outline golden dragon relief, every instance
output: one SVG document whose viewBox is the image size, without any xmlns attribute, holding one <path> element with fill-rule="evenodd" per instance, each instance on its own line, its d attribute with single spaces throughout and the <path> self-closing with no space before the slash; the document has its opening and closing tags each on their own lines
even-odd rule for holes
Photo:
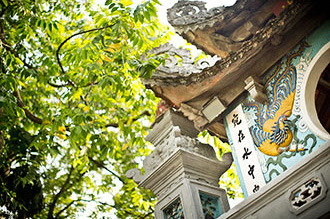
<svg viewBox="0 0 330 219">
<path fill-rule="evenodd" d="M 284 69 L 282 69 L 282 63 L 279 63 L 269 79 L 265 82 L 265 87 L 270 88 L 268 95 L 268 100 L 265 105 L 252 101 L 244 100 L 243 105 L 244 109 L 248 110 L 253 109 L 256 117 L 255 124 L 249 129 L 255 145 L 262 152 L 267 155 L 276 156 L 284 151 L 284 150 L 289 151 L 304 150 L 302 149 L 290 149 L 290 144 L 292 141 L 293 136 L 289 126 L 290 121 L 288 119 L 292 113 L 296 88 L 296 80 L 297 74 L 296 69 L 292 62 L 293 59 L 301 55 L 307 45 L 306 41 L 300 44 L 298 51 L 289 54 L 285 63 Z"/>
</svg>

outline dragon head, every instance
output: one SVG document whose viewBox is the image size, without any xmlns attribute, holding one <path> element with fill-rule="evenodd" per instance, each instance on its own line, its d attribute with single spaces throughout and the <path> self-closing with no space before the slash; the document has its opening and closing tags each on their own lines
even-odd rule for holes
<svg viewBox="0 0 330 219">
<path fill-rule="evenodd" d="M 288 137 L 289 131 L 289 127 L 287 123 L 287 116 L 284 114 L 282 114 L 278 119 L 274 126 L 272 128 L 271 134 L 270 136 L 271 142 L 276 144 L 279 145 L 283 143 Z"/>
<path fill-rule="evenodd" d="M 280 116 L 277 123 L 279 128 L 279 129 L 283 130 L 287 128 L 288 124 L 287 126 L 287 118 L 285 114 L 284 114 Z"/>
</svg>

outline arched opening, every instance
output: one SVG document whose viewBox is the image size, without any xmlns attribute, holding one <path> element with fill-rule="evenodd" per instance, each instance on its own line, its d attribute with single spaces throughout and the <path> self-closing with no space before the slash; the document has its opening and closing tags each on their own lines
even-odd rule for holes
<svg viewBox="0 0 330 219">
<path fill-rule="evenodd" d="M 318 82 L 315 94 L 315 103 L 317 114 L 321 124 L 326 130 L 329 134 L 330 132 L 330 63 L 329 63 L 322 73 Z"/>
<path fill-rule="evenodd" d="M 329 120 L 329 99 L 330 93 L 328 88 L 329 80 L 329 71 L 330 49 L 330 41 L 325 45 L 324 45 L 314 57 L 306 70 L 306 74 L 302 84 L 302 96 L 301 105 L 302 115 L 307 125 L 311 131 L 319 137 L 325 140 L 329 140 L 330 138 L 328 126 Z"/>
</svg>

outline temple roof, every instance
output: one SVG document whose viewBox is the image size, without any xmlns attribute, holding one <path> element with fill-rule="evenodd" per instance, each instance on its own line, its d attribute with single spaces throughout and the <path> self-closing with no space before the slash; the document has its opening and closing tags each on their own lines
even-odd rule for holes
<svg viewBox="0 0 330 219">
<path fill-rule="evenodd" d="M 245 80 L 251 77 L 257 80 L 261 76 L 284 55 L 288 52 L 304 37 L 318 25 L 328 16 L 326 10 L 322 10 L 322 6 L 311 1 L 255 0 L 239 0 L 231 7 L 218 7 L 207 10 L 204 3 L 199 1 L 187 1 L 179 0 L 172 8 L 168 9 L 168 20 L 175 30 L 189 42 L 195 45 L 209 55 L 209 58 L 194 61 L 190 55 L 189 51 L 184 49 L 177 49 L 168 44 L 156 48 L 151 52 L 157 55 L 167 53 L 168 57 L 164 66 L 160 66 L 150 79 L 144 80 L 145 85 L 150 88 L 160 97 L 181 111 L 194 122 L 198 128 L 218 129 L 213 132 L 224 138 L 224 129 L 220 118 L 212 123 L 205 118 L 201 112 L 202 108 L 215 96 L 227 107 L 241 94 L 245 91 L 246 84 Z"/>
<path fill-rule="evenodd" d="M 176 32 L 183 36 L 187 41 L 192 43 L 207 53 L 212 55 L 216 55 L 223 58 L 227 56 L 232 52 L 237 51 L 241 47 L 243 42 L 255 35 L 258 30 L 263 27 L 268 20 L 274 16 L 272 8 L 274 7 L 274 0 L 269 1 L 263 0 L 238 0 L 233 6 L 227 7 L 221 6 L 207 10 L 205 7 L 205 3 L 200 1 L 187 1 L 181 0 L 168 10 L 168 22 L 175 28 Z"/>
</svg>

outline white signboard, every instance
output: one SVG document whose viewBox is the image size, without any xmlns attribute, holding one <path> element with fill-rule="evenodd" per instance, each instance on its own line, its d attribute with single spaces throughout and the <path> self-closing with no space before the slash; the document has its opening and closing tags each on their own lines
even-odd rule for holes
<svg viewBox="0 0 330 219">
<path fill-rule="evenodd" d="M 238 162 L 239 163 L 235 165 L 239 165 L 242 173 L 241 173 L 243 178 L 246 189 L 248 195 L 250 195 L 257 192 L 260 188 L 266 184 L 262 172 L 258 159 L 257 155 L 257 151 L 255 149 L 252 137 L 249 130 L 245 116 L 242 109 L 242 105 L 238 105 L 231 113 L 226 116 L 226 119 L 230 133 L 231 138 L 233 142 L 234 151 L 235 151 Z"/>
</svg>

